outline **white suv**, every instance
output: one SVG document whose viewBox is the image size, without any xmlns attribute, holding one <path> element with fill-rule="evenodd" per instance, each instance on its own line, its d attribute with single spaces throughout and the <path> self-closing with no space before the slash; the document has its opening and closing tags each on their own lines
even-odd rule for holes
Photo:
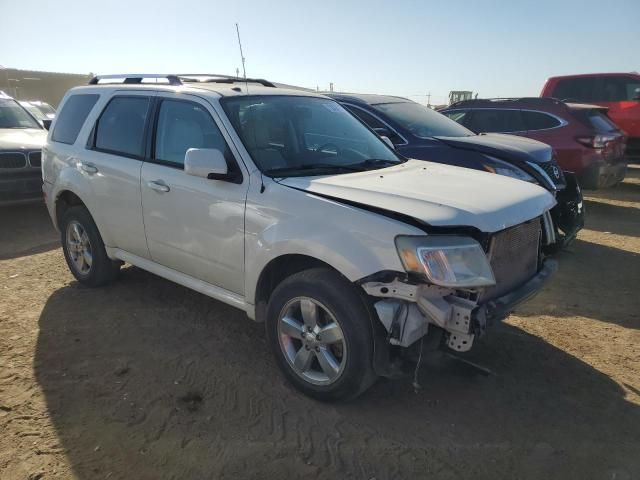
<svg viewBox="0 0 640 480">
<path fill-rule="evenodd" d="M 458 352 L 467 350 L 490 322 L 505 318 L 514 306 L 537 292 L 556 269 L 555 261 L 542 258 L 541 247 L 552 239 L 549 212 L 556 202 L 545 189 L 518 180 L 462 168 L 402 158 L 389 145 L 332 99 L 308 92 L 276 88 L 267 81 L 210 76 L 96 76 L 89 85 L 68 91 L 50 131 L 43 157 L 44 190 L 50 215 L 61 236 L 65 257 L 74 276 L 83 284 L 97 287 L 113 280 L 124 261 L 241 309 L 251 318 L 265 323 L 268 341 L 285 376 L 304 393 L 323 400 L 350 398 L 364 391 L 380 375 L 394 375 L 405 358 L 415 358 L 421 348 L 439 343 Z"/>
</svg>

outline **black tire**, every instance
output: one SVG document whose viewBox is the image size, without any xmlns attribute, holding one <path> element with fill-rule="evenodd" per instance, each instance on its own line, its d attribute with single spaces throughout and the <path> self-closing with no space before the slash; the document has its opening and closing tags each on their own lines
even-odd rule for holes
<svg viewBox="0 0 640 480">
<path fill-rule="evenodd" d="M 60 223 L 61 241 L 66 262 L 71 272 L 78 281 L 83 284 L 92 287 L 97 287 L 105 285 L 113 281 L 117 277 L 121 264 L 120 262 L 111 260 L 107 255 L 103 241 L 96 225 L 87 209 L 83 206 L 72 206 L 64 212 Z M 90 243 L 91 249 L 92 261 L 88 272 L 81 272 L 72 259 L 72 255 L 67 240 L 67 233 L 69 226 L 72 222 L 77 222 L 83 228 L 87 235 Z"/>
<path fill-rule="evenodd" d="M 373 369 L 373 330 L 369 311 L 362 295 L 353 284 L 336 272 L 327 268 L 315 268 L 294 274 L 279 284 L 272 293 L 267 308 L 266 326 L 267 338 L 279 366 L 289 381 L 304 394 L 322 401 L 334 401 L 351 399 L 361 394 L 373 384 L 377 377 Z M 281 313 L 287 304 L 298 297 L 307 297 L 319 302 L 327 309 L 339 325 L 342 331 L 347 353 L 342 371 L 334 382 L 327 385 L 316 385 L 305 380 L 291 366 L 280 344 L 278 325 Z"/>
</svg>

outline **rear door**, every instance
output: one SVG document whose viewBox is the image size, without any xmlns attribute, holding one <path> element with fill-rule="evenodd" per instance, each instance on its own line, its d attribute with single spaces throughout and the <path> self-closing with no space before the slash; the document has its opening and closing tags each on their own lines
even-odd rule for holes
<svg viewBox="0 0 640 480">
<path fill-rule="evenodd" d="M 145 135 L 149 125 L 149 115 L 153 92 L 118 91 L 106 99 L 106 103 L 96 120 L 89 136 L 86 149 L 79 160 L 79 169 L 90 184 L 92 201 L 103 228 L 108 232 L 109 246 L 118 248 L 145 258 L 149 257 L 142 218 L 140 179 L 141 169 L 145 152 Z"/>
<path fill-rule="evenodd" d="M 154 113 L 153 134 L 150 143 L 150 158 L 143 165 L 141 178 L 143 217 L 151 258 L 159 264 L 238 294 L 244 294 L 244 208 L 249 179 L 229 138 L 217 115 L 207 102 L 194 96 L 163 93 L 158 96 Z M 224 152 L 229 171 L 234 173 L 233 180 L 216 180 L 187 175 L 184 171 L 184 157 L 188 148 L 215 148 Z"/>
</svg>

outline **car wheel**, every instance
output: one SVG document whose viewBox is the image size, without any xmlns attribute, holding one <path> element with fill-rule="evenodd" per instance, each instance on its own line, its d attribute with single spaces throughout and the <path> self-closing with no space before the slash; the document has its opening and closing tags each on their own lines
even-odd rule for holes
<svg viewBox="0 0 640 480">
<path fill-rule="evenodd" d="M 287 378 L 302 392 L 317 399 L 327 401 L 350 399 L 364 392 L 376 379 L 373 369 L 373 334 L 370 314 L 362 296 L 355 286 L 336 272 L 329 269 L 317 268 L 294 274 L 276 287 L 268 304 L 266 326 L 268 340 L 279 365 Z"/>
<path fill-rule="evenodd" d="M 63 250 L 66 261 L 72 273 L 77 280 L 85 285 L 95 287 L 105 285 L 115 279 L 121 264 L 108 258 L 101 236 L 88 210 L 82 206 L 75 206 L 68 209 L 63 215 L 60 227 Z"/>
</svg>

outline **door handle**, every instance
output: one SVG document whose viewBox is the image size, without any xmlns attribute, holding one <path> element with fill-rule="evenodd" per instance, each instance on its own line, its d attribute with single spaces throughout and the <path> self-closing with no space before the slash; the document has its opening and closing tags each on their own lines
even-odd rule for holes
<svg viewBox="0 0 640 480">
<path fill-rule="evenodd" d="M 165 184 L 162 180 L 158 180 L 154 181 L 151 181 L 147 182 L 147 186 L 152 189 L 158 192 L 165 193 L 170 191 L 170 190 L 169 186 Z"/>
<path fill-rule="evenodd" d="M 94 165 L 91 163 L 80 162 L 80 167 L 83 171 L 87 173 L 94 174 L 98 172 L 98 168 Z"/>
</svg>

